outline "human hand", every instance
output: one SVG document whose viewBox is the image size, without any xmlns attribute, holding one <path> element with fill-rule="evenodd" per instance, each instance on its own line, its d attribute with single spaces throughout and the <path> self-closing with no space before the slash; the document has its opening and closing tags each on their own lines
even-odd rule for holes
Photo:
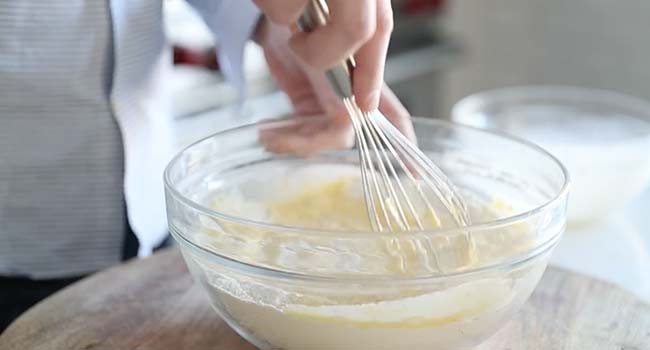
<svg viewBox="0 0 650 350">
<path fill-rule="evenodd" d="M 386 55 L 393 26 L 392 8 L 390 0 L 326 0 L 330 15 L 327 25 L 320 27 L 309 33 L 295 32 L 289 36 L 289 47 L 301 61 L 318 70 L 323 71 L 351 56 L 355 57 L 356 65 L 353 75 L 353 92 L 358 105 L 363 111 L 370 111 L 378 108 L 381 98 L 383 86 L 383 78 Z M 281 26 L 289 27 L 293 25 L 301 14 L 308 0 L 253 0 L 270 21 Z"/>
<path fill-rule="evenodd" d="M 287 95 L 294 107 L 295 115 L 304 117 L 315 116 L 325 116 L 316 122 L 299 124 L 282 128 L 269 129 L 261 133 L 260 140 L 270 151 L 277 153 L 291 153 L 307 156 L 324 149 L 345 149 L 354 145 L 354 131 L 346 110 L 340 98 L 334 93 L 322 72 L 299 59 L 289 47 L 291 34 L 288 28 L 263 19 L 257 29 L 255 39 L 262 47 L 271 73 L 279 86 Z M 400 130 L 409 138 L 415 139 L 414 133 L 408 112 L 382 80 L 378 105 L 380 111 Z"/>
</svg>

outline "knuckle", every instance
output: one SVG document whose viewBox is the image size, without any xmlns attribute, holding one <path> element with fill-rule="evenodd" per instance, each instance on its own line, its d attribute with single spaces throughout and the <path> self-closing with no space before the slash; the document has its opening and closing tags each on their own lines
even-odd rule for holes
<svg viewBox="0 0 650 350">
<path fill-rule="evenodd" d="M 346 37 L 350 40 L 356 42 L 364 42 L 371 38 L 375 31 L 374 24 L 369 18 L 360 17 L 354 20 L 348 21 L 344 27 Z"/>
<path fill-rule="evenodd" d="M 321 53 L 323 52 L 315 52 L 311 49 L 307 48 L 304 45 L 300 45 L 294 41 L 290 42 L 290 47 L 293 54 L 301 61 L 309 66 L 318 69 L 322 69 L 329 68 L 323 63 Z"/>
<path fill-rule="evenodd" d="M 393 15 L 392 11 L 388 11 L 384 13 L 383 13 L 378 16 L 377 23 L 377 31 L 383 33 L 390 33 L 392 32 L 394 28 L 394 24 Z"/>
</svg>

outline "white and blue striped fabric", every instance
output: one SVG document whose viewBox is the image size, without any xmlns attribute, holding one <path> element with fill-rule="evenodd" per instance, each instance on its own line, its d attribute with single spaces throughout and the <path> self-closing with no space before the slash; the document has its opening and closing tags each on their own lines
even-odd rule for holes
<svg viewBox="0 0 650 350">
<path fill-rule="evenodd" d="M 77 275 L 107 267 L 120 261 L 125 219 L 124 204 L 126 199 L 129 221 L 140 242 L 140 256 L 146 255 L 167 235 L 162 180 L 162 171 L 172 152 L 166 76 L 171 67 L 171 54 L 165 40 L 162 23 L 162 0 L 12 0 L 0 2 L 0 275 L 22 275 L 34 278 L 52 278 Z M 249 0 L 191 0 L 219 39 L 222 66 L 227 69 L 227 76 L 241 88 L 241 65 L 243 47 L 258 17 L 258 12 Z"/>
</svg>

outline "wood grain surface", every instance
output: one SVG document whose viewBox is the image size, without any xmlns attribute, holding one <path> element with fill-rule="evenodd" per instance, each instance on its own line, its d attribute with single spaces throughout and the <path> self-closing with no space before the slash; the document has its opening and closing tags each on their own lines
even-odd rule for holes
<svg viewBox="0 0 650 350">
<path fill-rule="evenodd" d="M 132 262 L 98 273 L 67 288 L 38 304 L 15 321 L 0 337 L 0 349 L 77 349 L 81 350 L 102 349 L 177 350 L 183 349 L 212 350 L 251 350 L 255 348 L 242 339 L 223 322 L 211 308 L 205 295 L 193 282 L 177 250 L 173 248 L 146 259 Z M 560 350 L 564 349 L 589 350 L 650 350 L 650 306 L 617 287 L 591 278 L 550 267 L 530 300 L 516 317 L 477 350 Z"/>
</svg>

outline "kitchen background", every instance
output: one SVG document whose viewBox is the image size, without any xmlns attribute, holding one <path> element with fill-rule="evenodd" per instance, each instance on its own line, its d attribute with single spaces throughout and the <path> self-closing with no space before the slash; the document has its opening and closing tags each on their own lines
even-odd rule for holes
<svg viewBox="0 0 650 350">
<path fill-rule="evenodd" d="M 646 19 L 650 11 L 650 2 L 642 0 L 607 1 L 603 0 L 497 0 L 485 1 L 455 0 L 403 0 L 394 2 L 396 24 L 386 69 L 386 79 L 414 116 L 448 118 L 453 105 L 464 96 L 484 90 L 515 85 L 567 85 L 609 89 L 650 100 L 650 22 Z M 268 73 L 260 50 L 252 43 L 246 49 L 247 100 L 241 105 L 235 91 L 222 80 L 214 55 L 215 42 L 198 17 L 183 0 L 166 0 L 165 7 L 167 32 L 174 49 L 175 69 L 173 79 L 176 130 L 179 147 L 220 130 L 259 119 L 277 117 L 291 113 L 286 99 L 275 87 Z M 650 192 L 647 188 L 632 204 L 586 225 L 570 227 L 551 260 L 553 264 L 601 278 L 617 284 L 650 302 Z"/>
</svg>

